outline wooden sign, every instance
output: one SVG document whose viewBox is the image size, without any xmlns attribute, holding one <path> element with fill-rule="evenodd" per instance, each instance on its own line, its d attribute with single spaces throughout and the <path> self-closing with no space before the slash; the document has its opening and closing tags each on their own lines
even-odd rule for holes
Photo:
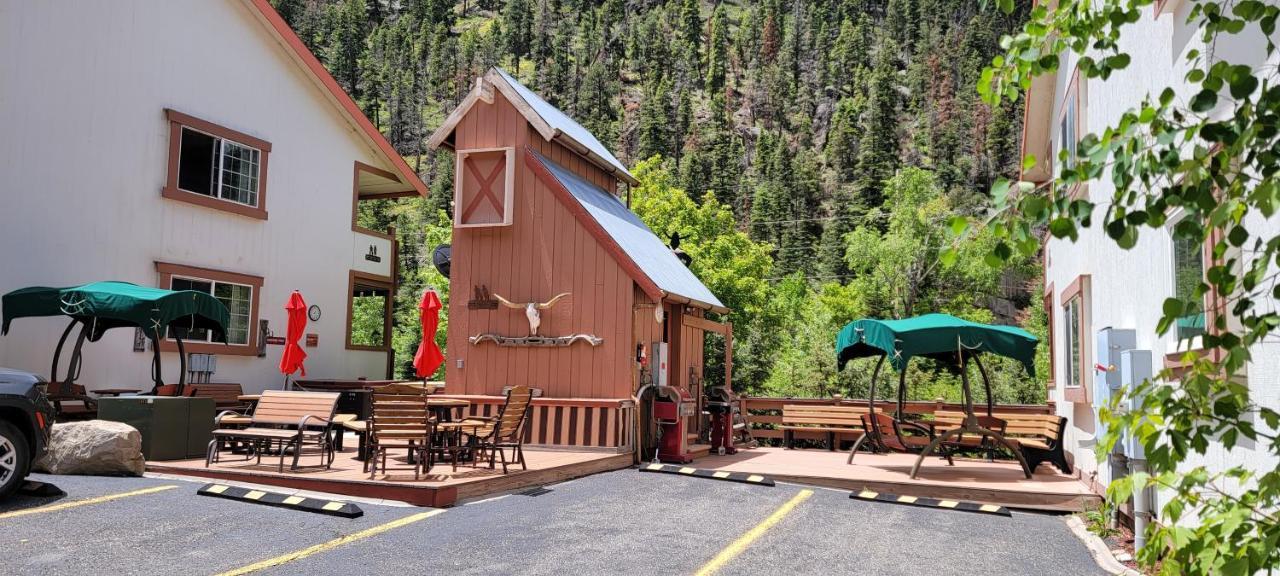
<svg viewBox="0 0 1280 576">
<path fill-rule="evenodd" d="M 305 347 L 314 347 L 318 346 L 318 334 L 314 333 L 309 333 L 305 335 Z"/>
<path fill-rule="evenodd" d="M 265 343 L 269 345 L 285 345 L 286 341 L 285 337 L 279 336 L 267 336 L 265 339 Z"/>
</svg>

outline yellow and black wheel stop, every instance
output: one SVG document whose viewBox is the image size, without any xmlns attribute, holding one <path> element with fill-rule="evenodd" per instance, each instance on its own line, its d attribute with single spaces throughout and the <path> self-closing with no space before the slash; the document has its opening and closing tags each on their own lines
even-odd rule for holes
<svg viewBox="0 0 1280 576">
<path fill-rule="evenodd" d="M 363 515 L 362 509 L 351 503 L 283 494 L 247 488 L 217 484 L 208 484 L 198 490 L 197 495 L 211 496 L 239 501 L 266 505 L 347 518 L 357 518 Z"/>
<path fill-rule="evenodd" d="M 766 486 L 775 486 L 774 480 L 759 474 L 702 469 L 680 465 L 672 465 L 656 463 L 641 464 L 638 469 L 642 472 L 653 472 L 712 479 Z"/>
<path fill-rule="evenodd" d="M 861 500 L 914 506 L 977 513 L 999 515 L 1011 517 L 1010 511 L 1006 507 L 989 504 L 982 504 L 972 502 L 880 493 L 867 490 L 851 493 L 849 498 Z"/>
</svg>

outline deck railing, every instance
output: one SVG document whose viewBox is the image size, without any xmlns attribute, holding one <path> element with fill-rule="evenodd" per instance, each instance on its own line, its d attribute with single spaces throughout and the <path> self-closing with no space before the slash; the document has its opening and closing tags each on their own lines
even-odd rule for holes
<svg viewBox="0 0 1280 576">
<path fill-rule="evenodd" d="M 784 433 L 776 427 L 782 423 L 782 409 L 784 405 L 834 405 L 867 406 L 869 402 L 865 399 L 829 398 L 805 398 L 751 397 L 743 396 L 741 400 L 741 408 L 750 425 L 753 437 L 759 439 L 782 439 Z M 905 407 L 906 412 L 913 414 L 931 414 L 937 411 L 963 411 L 963 404 L 934 401 L 907 401 Z M 1055 407 L 1051 404 L 1023 405 L 997 404 L 996 411 L 1006 413 L 1037 414 L 1052 414 Z M 825 439 L 825 433 L 796 431 L 795 437 L 799 439 Z M 875 403 L 876 409 L 891 412 L 896 410 L 896 402 L 881 400 Z M 975 412 L 985 410 L 985 404 L 975 404 Z"/>
</svg>

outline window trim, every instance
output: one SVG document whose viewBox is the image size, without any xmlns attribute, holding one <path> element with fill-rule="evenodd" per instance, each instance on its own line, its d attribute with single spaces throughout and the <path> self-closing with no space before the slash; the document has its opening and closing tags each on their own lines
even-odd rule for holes
<svg viewBox="0 0 1280 576">
<path fill-rule="evenodd" d="M 167 172 L 165 184 L 161 192 L 162 197 L 262 220 L 268 220 L 267 203 L 268 160 L 271 150 L 271 143 L 235 130 L 170 109 L 165 108 L 166 118 L 170 125 Z M 257 207 L 250 206 L 232 201 L 183 190 L 178 187 L 178 176 L 181 145 L 181 131 L 185 127 L 259 150 L 258 197 Z"/>
<path fill-rule="evenodd" d="M 1054 285 L 1051 281 L 1045 287 L 1042 299 L 1042 304 L 1046 313 L 1047 329 L 1049 372 L 1047 380 L 1047 388 L 1052 389 L 1056 387 L 1056 347 L 1057 339 L 1055 334 L 1056 330 L 1054 298 Z"/>
<path fill-rule="evenodd" d="M 1088 336 L 1090 332 L 1091 290 L 1090 291 L 1091 275 L 1083 274 L 1076 277 L 1059 296 L 1059 305 L 1064 314 L 1063 330 L 1070 324 L 1065 319 L 1066 307 L 1073 299 L 1080 298 L 1080 319 L 1077 337 L 1079 339 L 1081 352 L 1077 367 L 1079 368 L 1081 380 L 1079 386 L 1068 386 L 1069 378 L 1063 378 L 1064 400 L 1075 403 L 1088 403 L 1091 399 L 1089 379 L 1092 354 L 1090 350 Z M 1064 367 L 1070 370 L 1070 359 L 1068 350 L 1064 356 Z"/>
<path fill-rule="evenodd" d="M 1059 160 L 1058 155 L 1061 144 L 1062 134 L 1059 132 L 1068 110 L 1068 100 L 1075 100 L 1076 118 L 1074 129 L 1077 147 L 1081 136 L 1087 126 L 1084 120 L 1086 112 L 1086 81 L 1081 76 L 1079 67 L 1075 66 L 1064 93 L 1061 109 L 1053 125 L 1054 136 L 1050 140 L 1050 152 L 1052 165 L 1049 176 L 1055 181 L 1058 177 Z M 1073 200 L 1087 197 L 1088 191 L 1087 182 L 1080 182 L 1065 191 L 1068 198 Z"/>
<path fill-rule="evenodd" d="M 169 289 L 173 276 L 201 280 L 231 283 L 252 286 L 252 291 L 250 300 L 249 337 L 248 344 L 228 344 L 184 341 L 184 350 L 189 353 L 202 353 L 238 356 L 257 356 L 259 345 L 258 327 L 260 315 L 260 298 L 264 281 L 263 277 L 252 275 L 179 264 L 159 261 L 153 263 L 159 276 L 159 287 Z M 178 352 L 176 341 L 165 338 L 160 340 L 161 352 Z"/>
<path fill-rule="evenodd" d="M 386 277 L 350 270 L 348 285 L 346 293 L 346 324 L 344 342 L 345 348 L 349 350 L 374 351 L 391 353 L 392 349 L 392 330 L 394 307 L 394 293 L 395 285 L 393 281 Z M 380 346 L 361 345 L 352 343 L 353 313 L 354 315 L 353 295 L 357 282 L 364 284 L 386 289 L 388 293 L 384 303 L 384 344 Z"/>
</svg>

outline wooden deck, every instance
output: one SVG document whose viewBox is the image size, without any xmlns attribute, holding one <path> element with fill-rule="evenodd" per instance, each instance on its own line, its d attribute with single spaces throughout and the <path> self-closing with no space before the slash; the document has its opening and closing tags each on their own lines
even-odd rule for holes
<svg viewBox="0 0 1280 576">
<path fill-rule="evenodd" d="M 319 461 L 316 455 L 304 455 L 299 471 L 289 471 L 287 458 L 284 473 L 277 472 L 278 458 L 264 457 L 261 464 L 243 460 L 237 454 L 224 454 L 223 461 L 206 468 L 204 458 L 172 461 L 147 461 L 147 471 L 246 482 L 345 495 L 403 501 L 416 505 L 438 507 L 449 506 L 460 500 L 547 484 L 610 470 L 625 468 L 632 464 L 632 454 L 612 451 L 546 449 L 526 446 L 525 455 L 529 470 L 523 472 L 517 464 L 504 476 L 499 465 L 497 470 L 489 470 L 486 463 L 476 468 L 461 463 L 455 473 L 447 462 L 438 464 L 419 480 L 414 481 L 412 469 L 405 464 L 403 452 L 395 453 L 388 460 L 390 474 L 379 473 L 373 481 L 363 469 L 363 463 L 355 459 L 356 451 L 351 447 L 339 453 L 329 470 L 305 467 Z"/>
<path fill-rule="evenodd" d="M 699 468 L 761 474 L 777 480 L 851 490 L 868 490 L 899 495 L 953 499 L 995 504 L 1016 508 L 1075 512 L 1100 503 L 1102 499 L 1092 492 L 1078 478 L 1062 474 L 1046 465 L 1039 467 L 1031 479 L 1026 479 L 1018 465 L 1012 462 L 956 459 L 953 467 L 937 456 L 926 459 L 916 480 L 910 479 L 909 474 L 916 457 L 908 454 L 881 454 L 859 453 L 851 466 L 845 463 L 849 453 L 814 449 L 792 450 L 766 447 L 740 451 L 733 455 L 712 455 L 698 459 L 693 465 Z"/>
</svg>

